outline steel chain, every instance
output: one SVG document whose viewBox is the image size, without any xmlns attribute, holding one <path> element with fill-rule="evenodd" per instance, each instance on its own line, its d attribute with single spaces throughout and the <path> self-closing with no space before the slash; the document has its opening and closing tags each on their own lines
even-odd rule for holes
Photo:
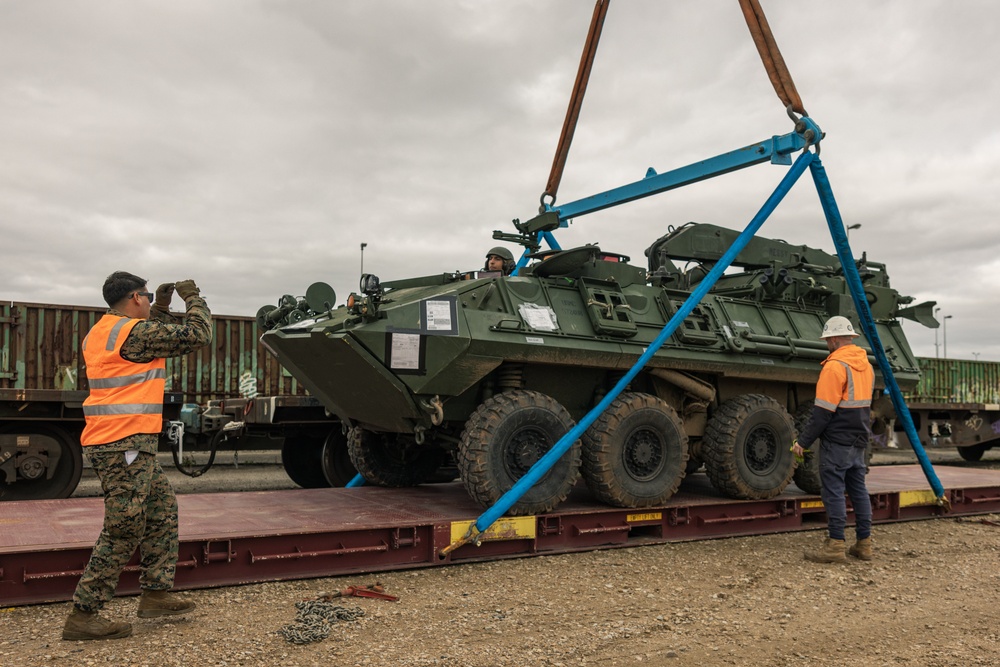
<svg viewBox="0 0 1000 667">
<path fill-rule="evenodd" d="M 339 622 L 354 622 L 364 615 L 364 611 L 359 608 L 348 608 L 329 602 L 317 600 L 297 602 L 295 606 L 298 611 L 294 622 L 285 626 L 278 631 L 288 642 L 301 645 L 313 642 L 321 641 L 329 636 L 332 624 Z"/>
</svg>

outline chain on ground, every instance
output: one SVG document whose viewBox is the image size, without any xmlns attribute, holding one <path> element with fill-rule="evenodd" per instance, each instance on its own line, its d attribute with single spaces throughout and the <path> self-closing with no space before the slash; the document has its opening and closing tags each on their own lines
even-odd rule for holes
<svg viewBox="0 0 1000 667">
<path fill-rule="evenodd" d="M 288 642 L 295 644 L 304 644 L 320 641 L 328 637 L 332 624 L 339 622 L 354 622 L 364 615 L 364 611 L 356 607 L 351 609 L 328 602 L 316 600 L 297 602 L 295 606 L 298 611 L 294 622 L 285 626 L 278 631 Z"/>
</svg>

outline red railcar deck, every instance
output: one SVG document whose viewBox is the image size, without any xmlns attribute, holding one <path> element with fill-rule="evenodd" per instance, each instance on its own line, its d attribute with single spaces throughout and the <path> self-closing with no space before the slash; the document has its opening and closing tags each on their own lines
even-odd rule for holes
<svg viewBox="0 0 1000 667">
<path fill-rule="evenodd" d="M 187 589 L 435 566 L 457 563 L 681 541 L 782 532 L 824 527 L 825 518 L 819 497 L 805 494 L 794 488 L 766 502 L 719 499 L 702 473 L 688 477 L 679 492 L 664 507 L 639 510 L 613 508 L 595 503 L 582 487 L 552 514 L 501 519 L 485 536 L 480 546 L 466 545 L 443 558 L 439 554 L 481 514 L 459 483 L 430 485 L 409 489 L 386 489 L 373 487 L 186 495 L 180 496 L 180 551 L 175 588 Z M 0 607 L 69 600 L 103 522 L 102 500 L 94 498 L 14 502 L 0 504 Z M 929 518 L 942 515 L 918 465 L 874 467 L 867 479 L 876 523 Z M 1000 471 L 938 466 L 936 470 L 952 505 L 952 516 L 1000 512 Z M 135 557 L 124 572 L 117 592 L 124 595 L 138 593 L 138 570 Z"/>
</svg>

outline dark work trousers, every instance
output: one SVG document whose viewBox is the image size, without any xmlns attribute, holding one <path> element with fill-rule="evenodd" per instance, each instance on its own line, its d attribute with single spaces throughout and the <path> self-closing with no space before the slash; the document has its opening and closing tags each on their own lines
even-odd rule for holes
<svg viewBox="0 0 1000 667">
<path fill-rule="evenodd" d="M 857 538 L 862 539 L 869 537 L 871 533 L 872 513 L 870 499 L 865 483 L 866 468 L 865 459 L 865 447 L 837 445 L 821 441 L 820 448 L 819 469 L 822 488 L 821 495 L 827 517 L 829 538 L 844 541 L 847 516 L 845 494 L 850 497 L 855 516 L 855 526 Z"/>
</svg>

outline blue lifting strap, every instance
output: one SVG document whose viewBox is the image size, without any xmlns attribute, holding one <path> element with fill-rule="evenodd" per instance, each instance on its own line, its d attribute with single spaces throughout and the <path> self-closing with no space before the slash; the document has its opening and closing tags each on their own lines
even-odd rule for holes
<svg viewBox="0 0 1000 667">
<path fill-rule="evenodd" d="M 711 288 L 754 236 L 805 170 L 817 156 L 812 152 L 804 151 L 795 162 L 783 178 L 776 189 L 740 235 L 667 323 L 635 364 L 618 382 L 615 387 L 520 478 L 497 502 L 480 516 L 463 538 L 443 549 L 441 554 L 442 558 L 455 549 L 474 540 L 476 536 L 485 531 L 514 505 L 570 448 L 630 383 L 707 294 Z"/>
<path fill-rule="evenodd" d="M 928 481 L 940 503 L 947 506 L 943 487 L 935 472 L 919 439 L 913 421 L 888 361 L 878 333 L 848 241 L 842 219 L 827 176 L 821 160 L 817 157 L 809 167 L 826 217 L 833 241 L 859 317 L 861 326 L 871 346 L 884 379 L 898 418 L 902 421 L 907 436 Z"/>
</svg>

